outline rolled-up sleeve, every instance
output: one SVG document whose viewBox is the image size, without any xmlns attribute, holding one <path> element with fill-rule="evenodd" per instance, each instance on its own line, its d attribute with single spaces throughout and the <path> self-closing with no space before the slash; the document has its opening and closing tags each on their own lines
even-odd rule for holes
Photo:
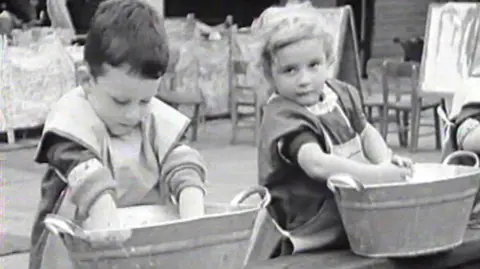
<svg viewBox="0 0 480 269">
<path fill-rule="evenodd" d="M 86 218 L 91 205 L 95 202 L 98 197 L 107 191 L 115 192 L 116 184 L 108 168 L 104 167 L 100 161 L 95 156 L 95 155 L 80 145 L 62 137 L 55 137 L 56 142 L 51 144 L 46 155 L 48 163 L 58 171 L 62 176 L 63 180 L 67 183 L 70 194 L 69 196 L 73 204 L 78 207 L 78 218 Z"/>
<path fill-rule="evenodd" d="M 198 151 L 184 144 L 180 144 L 175 147 L 168 155 L 163 163 L 162 167 L 161 180 L 164 180 L 169 189 L 170 194 L 178 200 L 179 195 L 184 188 L 191 187 L 196 187 L 205 192 L 206 165 L 203 158 Z"/>
</svg>

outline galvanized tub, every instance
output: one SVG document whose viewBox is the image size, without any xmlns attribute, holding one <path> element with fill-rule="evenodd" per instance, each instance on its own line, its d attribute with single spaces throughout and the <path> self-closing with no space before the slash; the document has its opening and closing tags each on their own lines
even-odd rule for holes
<svg viewBox="0 0 480 269">
<path fill-rule="evenodd" d="M 49 215 L 45 221 L 46 227 L 52 232 L 61 238 L 68 251 L 76 269 L 155 269 L 159 268 L 180 269 L 190 268 L 203 269 L 241 269 L 246 262 L 247 252 L 250 246 L 252 231 L 259 211 L 264 209 L 270 201 L 270 196 L 266 188 L 260 187 L 253 187 L 237 195 L 230 204 L 206 204 L 206 216 L 197 219 L 187 220 L 174 220 L 158 223 L 152 223 L 152 217 L 158 209 L 154 206 L 147 206 L 133 207 L 125 209 L 122 215 L 131 219 L 130 224 L 138 227 L 122 231 L 108 231 L 117 236 L 119 232 L 128 233 L 124 241 L 115 243 L 103 242 L 103 244 L 93 243 L 91 239 L 98 231 L 86 231 L 68 220 L 56 215 Z M 242 202 L 254 194 L 258 194 L 263 198 L 259 205 L 246 205 Z"/>
<path fill-rule="evenodd" d="M 473 153 L 462 152 L 455 152 L 444 160 L 444 164 L 424 163 L 414 164 L 412 179 L 402 182 L 365 185 L 347 175 L 340 175 L 332 176 L 327 182 L 329 187 L 334 193 L 341 217 L 351 245 L 352 251 L 358 255 L 370 257 L 407 257 L 425 255 L 449 250 L 461 244 L 468 223 L 474 200 L 480 185 L 479 177 L 480 173 L 478 156 Z M 447 165 L 451 160 L 468 157 L 475 159 L 475 167 L 452 165 Z"/>
</svg>

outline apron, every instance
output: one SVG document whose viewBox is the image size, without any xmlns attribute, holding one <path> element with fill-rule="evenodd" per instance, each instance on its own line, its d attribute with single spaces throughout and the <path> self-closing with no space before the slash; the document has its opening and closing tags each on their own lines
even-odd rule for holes
<svg viewBox="0 0 480 269">
<path fill-rule="evenodd" d="M 151 117 L 144 120 L 141 125 L 131 138 L 124 143 L 108 136 L 103 124 L 97 124 L 98 120 L 83 99 L 83 93 L 78 89 L 70 92 L 56 106 L 53 111 L 54 115 L 47 121 L 44 131 L 51 130 L 56 130 L 75 141 L 83 140 L 79 143 L 93 150 L 105 166 L 109 168 L 117 182 L 117 203 L 120 208 L 137 205 L 158 204 L 163 206 L 158 218 L 167 220 L 178 219 L 179 215 L 165 182 L 160 180 L 160 166 L 166 156 L 185 129 L 188 123 L 188 119 L 171 108 L 155 100 L 153 105 Z M 74 267 L 66 249 L 59 237 L 45 231 L 42 235 L 46 241 L 42 254 L 41 269 L 73 269 Z M 66 189 L 58 200 L 56 208 L 52 213 L 74 220 L 78 219 L 76 215 L 76 206 L 70 202 L 69 193 Z M 61 113 L 80 115 L 87 115 L 81 124 L 76 124 L 77 121 L 66 122 L 56 116 Z M 39 146 L 37 160 L 42 158 L 43 138 Z M 170 130 L 158 134 L 158 128 L 168 126 Z M 57 175 L 65 181 L 69 181 L 57 171 Z M 67 109 L 62 106 L 74 107 L 69 104 L 75 104 L 75 108 Z M 149 137 L 153 132 L 157 132 L 157 136 Z M 132 145 L 135 140 L 139 145 Z M 136 148 L 132 155 L 131 148 Z M 85 130 L 84 125 L 90 128 Z M 103 136 L 103 141 L 99 139 Z"/>
<path fill-rule="evenodd" d="M 345 233 L 341 224 L 341 218 L 334 197 L 326 199 L 319 212 L 310 220 L 296 229 L 290 231 L 286 231 L 276 225 L 284 236 L 288 237 L 293 245 L 293 254 L 316 249 L 329 244 Z M 330 136 L 325 127 L 321 127 L 323 132 L 326 145 L 330 152 L 330 154 L 364 163 L 370 162 L 366 158 L 363 152 L 362 142 L 360 137 L 356 132 L 354 137 L 348 141 L 340 144 L 334 144 Z M 333 110 L 337 112 L 341 117 L 346 127 L 353 130 L 349 120 L 336 101 Z"/>
<path fill-rule="evenodd" d="M 126 152 L 128 148 L 111 138 L 107 138 L 104 154 L 105 165 L 111 168 L 114 174 L 114 177 L 117 182 L 117 203 L 120 208 L 137 205 L 154 204 L 162 205 L 161 216 L 155 216 L 155 219 L 168 220 L 179 219 L 178 209 L 170 198 L 166 184 L 163 181 L 158 184 L 159 174 L 157 165 L 155 155 L 148 143 L 140 143 L 137 153 L 123 154 L 122 158 L 114 157 Z M 73 269 L 74 267 L 68 256 L 68 252 L 59 237 L 49 234 L 43 256 L 42 265 L 41 269 Z M 57 214 L 72 219 L 76 219 L 75 211 L 76 207 L 71 203 L 67 191 Z"/>
</svg>

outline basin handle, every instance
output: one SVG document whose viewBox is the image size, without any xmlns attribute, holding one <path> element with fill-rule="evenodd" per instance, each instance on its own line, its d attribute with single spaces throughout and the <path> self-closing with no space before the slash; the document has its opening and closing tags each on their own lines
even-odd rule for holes
<svg viewBox="0 0 480 269">
<path fill-rule="evenodd" d="M 86 235 L 83 229 L 79 226 L 68 219 L 59 215 L 52 214 L 48 214 L 45 219 L 44 223 L 48 231 L 52 232 L 56 236 L 63 234 L 69 235 L 73 237 L 85 239 Z"/>
<path fill-rule="evenodd" d="M 474 161 L 473 167 L 478 168 L 480 164 L 480 159 L 479 161 L 478 155 L 470 151 L 460 150 L 449 154 L 444 160 L 442 163 L 445 164 L 452 164 L 453 161 L 458 158 L 463 157 L 467 157 L 473 159 Z"/>
<path fill-rule="evenodd" d="M 269 205 L 271 200 L 271 196 L 267 188 L 266 188 L 262 186 L 254 186 L 247 189 L 246 189 L 239 193 L 231 200 L 230 205 L 231 206 L 236 207 L 234 206 L 239 206 L 241 204 L 248 198 L 255 194 L 257 194 L 261 197 L 262 201 L 260 203 L 260 208 L 264 208 L 268 206 Z"/>
<path fill-rule="evenodd" d="M 364 185 L 359 181 L 352 176 L 348 174 L 335 174 L 333 175 L 327 179 L 327 186 L 334 194 L 337 190 L 337 186 L 347 186 L 356 190 L 360 192 L 364 190 Z"/>
<path fill-rule="evenodd" d="M 116 245 L 123 245 L 127 240 L 131 238 L 132 234 L 132 230 L 128 228 L 124 228 L 112 230 L 103 230 L 93 231 L 85 230 L 81 227 L 74 223 L 70 220 L 64 217 L 58 215 L 52 214 L 48 214 L 45 219 L 44 223 L 48 231 L 52 232 L 55 236 L 67 235 L 73 238 L 79 239 L 89 243 L 94 247 L 102 247 Z"/>
</svg>

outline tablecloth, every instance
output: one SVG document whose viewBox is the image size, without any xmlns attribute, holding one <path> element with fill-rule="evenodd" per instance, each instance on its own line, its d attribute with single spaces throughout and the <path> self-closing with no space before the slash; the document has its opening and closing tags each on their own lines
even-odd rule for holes
<svg viewBox="0 0 480 269">
<path fill-rule="evenodd" d="M 4 132 L 10 129 L 15 129 L 35 127 L 43 124 L 50 107 L 54 103 L 67 91 L 74 88 L 75 84 L 75 71 L 71 60 L 60 41 L 55 35 L 47 34 L 36 42 L 29 45 L 15 46 L 5 46 L 6 39 L 3 39 L 3 45 L 0 51 L 1 68 L 0 69 L 2 77 L 0 80 L 0 132 Z"/>
</svg>

